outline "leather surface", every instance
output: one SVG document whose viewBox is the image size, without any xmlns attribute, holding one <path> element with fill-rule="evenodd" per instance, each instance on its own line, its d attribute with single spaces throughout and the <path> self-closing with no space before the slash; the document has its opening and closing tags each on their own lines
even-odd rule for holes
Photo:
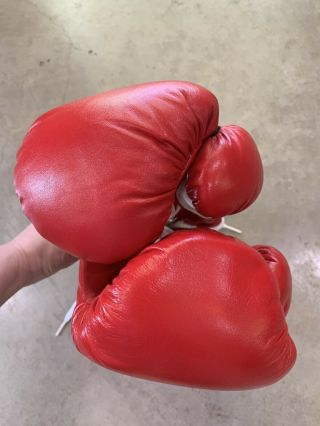
<svg viewBox="0 0 320 426">
<path fill-rule="evenodd" d="M 270 384 L 278 380 L 289 371 L 295 362 L 296 354 L 295 346 L 288 333 L 283 305 L 290 296 L 291 288 L 288 284 L 290 272 L 284 257 L 276 249 L 265 247 L 255 249 L 238 240 L 213 231 L 203 229 L 191 231 L 177 231 L 157 243 L 151 245 L 127 263 L 110 266 L 81 261 L 81 270 L 77 306 L 74 313 L 72 324 L 73 339 L 80 352 L 101 365 L 130 375 L 177 384 L 217 389 L 248 389 Z M 288 296 L 282 298 L 282 291 L 285 287 Z"/>
<path fill-rule="evenodd" d="M 15 171 L 15 186 L 25 214 L 45 238 L 76 256 L 96 262 L 111 263 L 121 260 L 140 250 L 159 236 L 170 214 L 178 185 L 204 140 L 218 127 L 218 103 L 214 95 L 201 86 L 188 82 L 171 81 L 145 84 L 110 91 L 74 102 L 52 110 L 38 118 L 28 132 L 18 153 Z"/>
<path fill-rule="evenodd" d="M 207 140 L 202 146 L 194 162 L 189 169 L 188 173 L 187 192 L 198 212 L 205 216 L 219 218 L 242 211 L 255 201 L 261 190 L 263 182 L 263 168 L 259 153 L 254 141 L 248 132 L 239 126 L 222 126 L 215 136 Z"/>
</svg>

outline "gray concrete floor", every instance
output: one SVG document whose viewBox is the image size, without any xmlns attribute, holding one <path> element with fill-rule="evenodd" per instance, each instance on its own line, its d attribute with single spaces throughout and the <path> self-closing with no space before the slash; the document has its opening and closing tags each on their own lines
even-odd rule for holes
<svg viewBox="0 0 320 426">
<path fill-rule="evenodd" d="M 230 223 L 244 230 L 243 238 L 250 243 L 264 243 L 277 246 L 287 255 L 294 276 L 294 296 L 288 323 L 299 352 L 296 366 L 284 380 L 264 389 L 242 392 L 219 392 L 176 387 L 131 378 L 105 370 L 88 361 L 75 350 L 68 331 L 59 338 L 54 338 L 54 332 L 75 295 L 77 276 L 76 266 L 19 293 L 0 310 L 0 426 L 77 425 L 200 425 L 320 425 L 320 359 L 319 327 L 320 319 L 319 298 L 320 258 L 319 235 L 319 177 L 320 163 L 319 76 L 320 4 L 318 0 L 150 1 L 145 0 L 91 1 L 2 0 L 0 11 L 0 177 L 1 187 L 0 242 L 6 242 L 26 225 L 14 192 L 12 177 L 16 151 L 28 126 L 41 113 L 64 102 L 115 87 L 140 82 L 165 79 L 184 79 L 200 83 L 215 92 L 221 104 L 221 123 L 238 123 L 250 130 L 257 141 L 265 166 L 265 182 L 262 195 L 249 210 L 230 219 Z"/>
</svg>

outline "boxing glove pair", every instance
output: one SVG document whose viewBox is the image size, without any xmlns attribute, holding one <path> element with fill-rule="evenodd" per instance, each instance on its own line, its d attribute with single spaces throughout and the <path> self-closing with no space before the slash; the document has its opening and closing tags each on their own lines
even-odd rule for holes
<svg viewBox="0 0 320 426">
<path fill-rule="evenodd" d="M 72 323 L 73 338 L 79 351 L 101 365 L 131 375 L 178 384 L 218 389 L 245 389 L 266 385 L 279 379 L 291 368 L 295 359 L 295 347 L 288 333 L 285 318 L 291 299 L 291 280 L 289 268 L 283 256 L 275 249 L 264 247 L 251 248 L 237 240 L 207 229 L 176 232 L 156 242 L 168 220 L 173 224 L 182 220 L 198 226 L 200 216 L 202 224 L 216 225 L 224 215 L 241 211 L 255 200 L 261 189 L 263 176 L 260 156 L 250 134 L 236 126 L 218 127 L 218 104 L 214 95 L 199 85 L 183 82 L 158 82 L 111 91 L 57 108 L 41 116 L 31 127 L 17 156 L 15 175 L 16 190 L 25 213 L 43 236 L 65 250 L 81 258 L 77 302 Z"/>
</svg>

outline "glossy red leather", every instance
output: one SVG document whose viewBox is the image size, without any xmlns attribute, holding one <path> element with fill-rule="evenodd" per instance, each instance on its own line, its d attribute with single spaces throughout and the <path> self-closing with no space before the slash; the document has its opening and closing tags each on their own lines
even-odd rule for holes
<svg viewBox="0 0 320 426">
<path fill-rule="evenodd" d="M 207 140 L 202 146 L 195 160 L 188 171 L 188 179 L 186 189 L 197 211 L 204 216 L 218 218 L 242 211 L 255 201 L 261 190 L 263 182 L 263 168 L 259 153 L 254 141 L 248 132 L 239 126 L 230 125 L 221 127 L 215 136 Z"/>
<path fill-rule="evenodd" d="M 288 372 L 295 362 L 296 348 L 288 333 L 280 288 L 286 288 L 287 295 L 292 291 L 288 284 L 290 276 L 288 265 L 283 256 L 275 249 L 266 247 L 255 249 L 236 239 L 213 231 L 201 230 L 177 231 L 157 243 L 151 245 L 127 263 L 110 266 L 81 261 L 81 269 L 77 303 L 72 322 L 73 339 L 79 351 L 101 365 L 123 373 L 149 379 L 176 384 L 216 389 L 248 389 L 268 385 L 278 380 Z"/>
<path fill-rule="evenodd" d="M 179 183 L 204 140 L 216 129 L 218 122 L 218 103 L 214 95 L 204 88 L 192 83 L 171 81 L 145 84 L 114 90 L 73 102 L 48 112 L 37 119 L 30 129 L 17 156 L 15 172 L 15 185 L 25 214 L 44 237 L 70 253 L 95 262 L 112 263 L 123 259 L 140 250 L 159 236 L 171 212 L 176 190 Z"/>
</svg>

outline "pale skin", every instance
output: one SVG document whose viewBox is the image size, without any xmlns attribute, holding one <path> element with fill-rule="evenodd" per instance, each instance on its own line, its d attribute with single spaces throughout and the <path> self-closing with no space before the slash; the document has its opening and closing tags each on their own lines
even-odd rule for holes
<svg viewBox="0 0 320 426">
<path fill-rule="evenodd" d="M 60 270 L 69 266 L 78 259 L 70 255 L 43 238 L 36 230 L 33 225 L 29 225 L 23 231 L 10 241 L 4 244 L 0 245 L 0 306 L 4 303 L 18 291 L 24 287 L 37 282 L 45 278 L 54 274 Z"/>
</svg>

